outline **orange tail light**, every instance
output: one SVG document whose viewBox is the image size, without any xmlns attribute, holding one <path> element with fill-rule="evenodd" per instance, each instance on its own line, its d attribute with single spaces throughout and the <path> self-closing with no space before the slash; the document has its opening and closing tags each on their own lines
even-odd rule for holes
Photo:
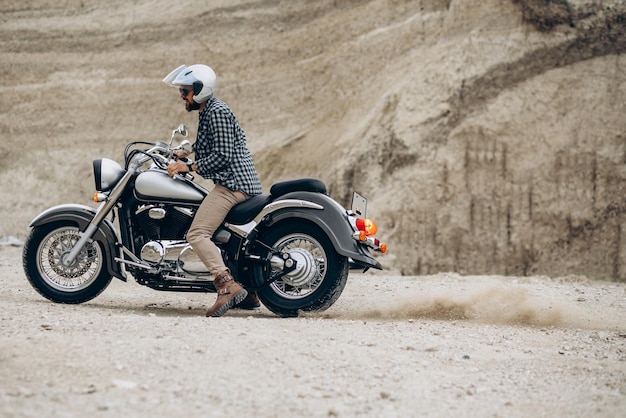
<svg viewBox="0 0 626 418">
<path fill-rule="evenodd" d="M 356 220 L 356 228 L 360 231 L 364 232 L 366 236 L 368 236 L 375 235 L 377 231 L 377 226 L 375 222 L 373 220 L 364 218 L 359 218 L 357 219 Z"/>
</svg>

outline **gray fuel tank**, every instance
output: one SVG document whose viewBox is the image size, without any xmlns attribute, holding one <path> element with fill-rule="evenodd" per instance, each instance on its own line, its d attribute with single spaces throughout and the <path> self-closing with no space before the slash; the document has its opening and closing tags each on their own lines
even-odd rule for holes
<svg viewBox="0 0 626 418">
<path fill-rule="evenodd" d="M 139 200 L 150 201 L 196 203 L 201 203 L 207 193 L 205 190 L 190 181 L 178 180 L 169 176 L 165 171 L 159 170 L 148 170 L 138 175 L 135 181 L 135 195 Z"/>
</svg>

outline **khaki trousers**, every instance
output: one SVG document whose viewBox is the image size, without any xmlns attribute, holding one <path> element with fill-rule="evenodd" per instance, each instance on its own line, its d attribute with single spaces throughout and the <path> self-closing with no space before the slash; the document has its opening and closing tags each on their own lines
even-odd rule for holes
<svg viewBox="0 0 626 418">
<path fill-rule="evenodd" d="M 215 245 L 211 239 L 214 233 L 224 220 L 230 209 L 236 204 L 246 200 L 249 196 L 245 192 L 239 191 L 233 191 L 217 183 L 214 188 L 204 200 L 198 210 L 187 234 L 187 240 L 203 263 L 214 277 L 223 272 L 228 270 L 223 261 L 219 248 Z"/>
</svg>

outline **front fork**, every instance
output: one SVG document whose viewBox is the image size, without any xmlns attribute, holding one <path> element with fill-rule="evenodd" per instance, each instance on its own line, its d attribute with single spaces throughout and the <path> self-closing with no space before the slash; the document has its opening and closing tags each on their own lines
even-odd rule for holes
<svg viewBox="0 0 626 418">
<path fill-rule="evenodd" d="M 71 267 L 78 255 L 87 243 L 89 243 L 94 235 L 98 230 L 101 223 L 116 205 L 131 177 L 135 170 L 129 169 L 112 191 L 107 200 L 102 203 L 97 210 L 92 220 L 84 231 L 80 232 L 80 238 L 69 252 L 62 256 L 61 261 L 64 267 Z"/>
</svg>

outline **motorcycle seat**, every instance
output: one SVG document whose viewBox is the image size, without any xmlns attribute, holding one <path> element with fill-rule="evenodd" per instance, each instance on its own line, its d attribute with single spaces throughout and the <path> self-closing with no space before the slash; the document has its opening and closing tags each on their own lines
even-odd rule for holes
<svg viewBox="0 0 626 418">
<path fill-rule="evenodd" d="M 270 194 L 274 197 L 278 197 L 291 192 L 300 191 L 314 192 L 319 193 L 326 194 L 327 190 L 325 184 L 321 180 L 313 178 L 303 178 L 301 179 L 289 180 L 280 182 L 273 184 L 270 190 Z"/>
<path fill-rule="evenodd" d="M 225 221 L 236 225 L 242 225 L 251 221 L 261 210 L 265 206 L 272 200 L 272 196 L 268 194 L 261 194 L 252 197 L 236 205 L 231 209 L 226 218 Z"/>
<path fill-rule="evenodd" d="M 227 215 L 225 221 L 232 224 L 241 225 L 248 223 L 260 212 L 263 207 L 278 197 L 291 192 L 300 191 L 306 191 L 326 194 L 327 192 L 325 184 L 321 180 L 312 178 L 305 178 L 301 179 L 291 180 L 275 183 L 270 190 L 270 194 L 262 194 L 254 196 L 234 206 Z"/>
</svg>

